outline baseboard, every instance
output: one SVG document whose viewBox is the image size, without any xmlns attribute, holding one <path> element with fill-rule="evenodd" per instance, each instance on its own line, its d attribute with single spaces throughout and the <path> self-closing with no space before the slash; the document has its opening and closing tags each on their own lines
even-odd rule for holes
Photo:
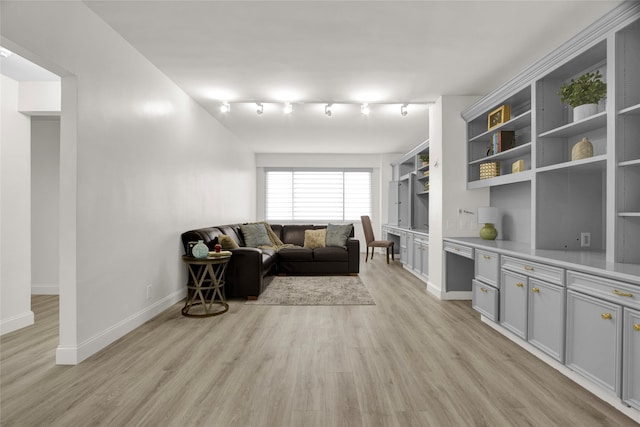
<svg viewBox="0 0 640 427">
<path fill-rule="evenodd" d="M 0 320 L 0 336 L 23 328 L 34 324 L 34 312 L 30 310 L 23 313 L 13 316 L 9 318 Z"/>
<path fill-rule="evenodd" d="M 185 290 L 179 290 L 121 321 L 109 328 L 95 335 L 77 346 L 71 346 L 59 345 L 56 351 L 56 364 L 61 365 L 76 365 L 109 345 L 115 341 L 153 318 L 185 297 Z"/>
<path fill-rule="evenodd" d="M 606 402 L 636 422 L 640 423 L 640 412 L 624 404 L 618 396 L 611 392 L 601 388 L 584 377 L 546 354 L 514 334 L 482 315 L 481 316 L 481 321 L 512 341 L 538 358 L 602 400 Z"/>
<path fill-rule="evenodd" d="M 36 284 L 32 283 L 31 288 L 31 295 L 59 295 L 59 288 L 58 284 L 54 283 L 40 283 Z"/>
<path fill-rule="evenodd" d="M 472 298 L 472 291 L 448 291 L 450 292 L 445 292 L 442 299 L 447 300 L 471 300 Z"/>
<path fill-rule="evenodd" d="M 427 281 L 427 285 L 426 288 L 427 292 L 431 294 L 440 300 L 442 300 L 442 292 L 440 287 L 429 281 Z"/>
</svg>

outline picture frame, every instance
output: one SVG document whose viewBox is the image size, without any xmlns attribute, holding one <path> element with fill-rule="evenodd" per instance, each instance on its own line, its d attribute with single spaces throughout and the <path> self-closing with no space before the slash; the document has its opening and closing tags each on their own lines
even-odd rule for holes
<svg viewBox="0 0 640 427">
<path fill-rule="evenodd" d="M 488 114 L 488 131 L 510 120 L 510 106 L 506 104 L 494 110 Z"/>
</svg>

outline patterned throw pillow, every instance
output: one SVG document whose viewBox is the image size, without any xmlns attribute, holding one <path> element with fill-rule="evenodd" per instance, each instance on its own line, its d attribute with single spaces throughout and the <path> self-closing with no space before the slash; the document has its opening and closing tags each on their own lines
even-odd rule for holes
<svg viewBox="0 0 640 427">
<path fill-rule="evenodd" d="M 227 235 L 221 234 L 216 238 L 218 238 L 218 242 L 222 247 L 223 250 L 226 250 L 239 248 L 239 246 L 232 237 L 231 237 Z"/>
<path fill-rule="evenodd" d="M 353 226 L 353 224 L 338 225 L 328 224 L 326 234 L 326 243 L 325 243 L 327 247 L 342 247 L 346 246 L 347 241 L 351 233 Z"/>
<path fill-rule="evenodd" d="M 304 247 L 309 249 L 320 248 L 325 247 L 326 233 L 326 229 L 320 229 L 316 230 L 305 230 Z"/>
<path fill-rule="evenodd" d="M 272 244 L 267 232 L 266 228 L 264 223 L 254 223 L 250 224 L 245 224 L 239 225 L 244 238 L 245 244 L 248 247 L 252 247 L 256 248 L 260 246 L 271 246 Z"/>
</svg>

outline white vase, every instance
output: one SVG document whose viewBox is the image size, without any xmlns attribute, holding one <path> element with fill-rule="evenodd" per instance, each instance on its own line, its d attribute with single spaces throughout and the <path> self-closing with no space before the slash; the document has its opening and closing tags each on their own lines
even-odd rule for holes
<svg viewBox="0 0 640 427">
<path fill-rule="evenodd" d="M 590 104 L 584 104 L 573 108 L 573 118 L 574 122 L 584 119 L 597 113 L 597 104 L 594 103 Z"/>
</svg>

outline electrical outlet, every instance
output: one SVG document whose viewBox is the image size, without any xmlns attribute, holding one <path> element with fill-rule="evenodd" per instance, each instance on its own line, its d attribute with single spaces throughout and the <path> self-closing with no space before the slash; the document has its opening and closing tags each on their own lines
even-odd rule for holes
<svg viewBox="0 0 640 427">
<path fill-rule="evenodd" d="M 146 289 L 146 297 L 147 299 L 151 299 L 151 296 L 152 286 L 153 285 L 149 284 Z"/>
<path fill-rule="evenodd" d="M 580 246 L 583 247 L 590 247 L 591 239 L 591 237 L 590 232 L 582 232 L 580 235 Z"/>
</svg>

